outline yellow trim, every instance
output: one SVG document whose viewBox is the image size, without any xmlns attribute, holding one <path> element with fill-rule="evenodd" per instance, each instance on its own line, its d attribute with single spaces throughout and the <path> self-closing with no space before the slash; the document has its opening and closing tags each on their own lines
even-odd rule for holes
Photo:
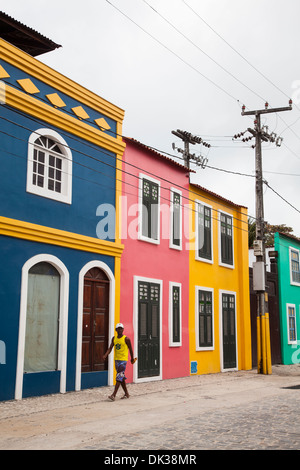
<svg viewBox="0 0 300 470">
<path fill-rule="evenodd" d="M 122 154 L 125 148 L 125 144 L 121 139 L 117 139 L 97 129 L 92 127 L 84 122 L 77 119 L 36 99 L 35 98 L 25 94 L 23 92 L 6 85 L 6 104 L 22 111 L 28 114 L 43 120 L 51 124 L 102 147 L 115 153 L 120 153 Z"/>
<path fill-rule="evenodd" d="M 120 121 L 124 120 L 124 110 L 116 106 L 102 98 L 80 85 L 29 55 L 2 39 L 0 39 L 0 58 L 23 71 L 77 100 L 98 111 L 115 120 Z"/>
<path fill-rule="evenodd" d="M 49 94 L 45 95 L 48 100 L 56 107 L 65 107 L 66 105 L 66 104 L 60 97 L 57 93 L 51 93 L 53 94 Z"/>
<path fill-rule="evenodd" d="M 27 78 L 28 79 L 23 79 L 17 80 L 17 81 L 22 88 L 28 93 L 32 94 L 37 93 L 41 92 L 40 91 L 35 85 L 32 81 L 31 79 Z"/>
<path fill-rule="evenodd" d="M 6 78 L 10 77 L 10 76 L 2 66 L 0 64 L 0 78 Z"/>
<path fill-rule="evenodd" d="M 72 110 L 79 118 L 84 119 L 88 119 L 90 117 L 87 113 L 82 106 L 78 106 L 73 108 L 72 109 Z"/>
<path fill-rule="evenodd" d="M 0 234 L 16 238 L 65 247 L 78 250 L 113 256 L 117 258 L 121 257 L 124 246 L 121 244 L 95 238 L 74 233 L 22 221 L 0 216 Z"/>
<path fill-rule="evenodd" d="M 97 118 L 99 119 L 95 119 L 94 121 L 99 127 L 105 129 L 103 130 L 107 130 L 111 129 L 111 128 L 105 120 L 104 118 Z"/>
</svg>

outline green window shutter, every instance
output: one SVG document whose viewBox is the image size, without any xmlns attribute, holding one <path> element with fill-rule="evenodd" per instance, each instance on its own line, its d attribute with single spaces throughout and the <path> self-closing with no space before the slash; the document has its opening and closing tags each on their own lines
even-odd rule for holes
<svg viewBox="0 0 300 470">
<path fill-rule="evenodd" d="M 180 210 L 181 204 L 181 198 L 180 194 L 174 192 L 173 195 L 173 199 L 172 203 L 173 209 L 173 222 L 172 220 L 173 226 L 172 242 L 174 246 L 179 246 L 181 245 L 180 232 L 180 227 L 181 219 L 180 214 L 181 208 Z"/>
<path fill-rule="evenodd" d="M 211 225 L 212 227 L 211 218 L 211 208 L 200 204 L 198 206 L 198 256 L 205 259 L 212 260 L 211 234 Z"/>
<path fill-rule="evenodd" d="M 142 209 L 142 235 L 148 238 L 151 238 L 157 240 L 158 238 L 158 226 L 159 208 L 158 204 L 159 196 L 159 189 L 158 184 L 147 180 L 143 179 Z"/>
<path fill-rule="evenodd" d="M 180 329 L 180 287 L 178 286 L 173 286 L 172 289 L 172 320 L 173 326 L 172 337 L 173 343 L 179 343 L 180 341 L 181 334 Z"/>
<path fill-rule="evenodd" d="M 221 213 L 221 219 L 220 217 L 221 225 L 221 257 L 222 263 L 226 264 L 233 265 L 233 230 L 232 217 L 225 214 Z"/>
<path fill-rule="evenodd" d="M 204 291 L 199 290 L 199 297 L 199 347 L 209 347 L 213 346 L 213 333 L 212 329 L 213 327 L 212 320 L 213 316 L 212 305 L 212 292 Z"/>
<path fill-rule="evenodd" d="M 138 355 L 139 359 L 138 364 L 138 377 L 147 377 L 159 375 L 160 367 L 160 285 L 154 283 L 139 281 L 138 286 Z"/>
</svg>

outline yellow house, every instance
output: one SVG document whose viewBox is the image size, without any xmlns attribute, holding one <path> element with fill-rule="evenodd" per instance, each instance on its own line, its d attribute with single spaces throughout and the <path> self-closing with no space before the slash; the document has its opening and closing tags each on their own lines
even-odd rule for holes
<svg viewBox="0 0 300 470">
<path fill-rule="evenodd" d="M 247 209 L 228 200 L 196 184 L 190 184 L 189 198 L 190 205 L 189 216 L 190 232 L 189 255 L 190 266 L 189 279 L 190 293 L 189 317 L 191 374 L 205 374 L 233 370 L 252 369 L 249 286 Z"/>
</svg>

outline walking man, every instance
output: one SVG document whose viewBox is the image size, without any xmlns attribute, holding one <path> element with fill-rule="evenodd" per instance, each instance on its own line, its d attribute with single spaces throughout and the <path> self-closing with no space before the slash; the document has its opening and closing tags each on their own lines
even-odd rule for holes
<svg viewBox="0 0 300 470">
<path fill-rule="evenodd" d="M 131 342 L 129 338 L 125 335 L 123 335 L 124 327 L 123 323 L 118 323 L 116 326 L 117 335 L 112 338 L 111 343 L 106 353 L 104 354 L 103 359 L 105 360 L 112 350 L 115 349 L 115 366 L 117 374 L 116 377 L 116 383 L 114 391 L 108 398 L 113 401 L 114 401 L 120 385 L 122 386 L 124 393 L 122 399 L 129 398 L 129 394 L 127 389 L 126 382 L 125 372 L 128 359 L 128 351 L 130 352 L 131 358 L 131 364 L 134 364 L 135 360 L 133 354 Z"/>
</svg>

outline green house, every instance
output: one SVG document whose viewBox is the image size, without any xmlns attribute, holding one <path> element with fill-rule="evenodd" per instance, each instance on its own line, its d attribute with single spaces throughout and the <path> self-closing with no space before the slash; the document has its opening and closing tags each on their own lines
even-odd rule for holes
<svg viewBox="0 0 300 470">
<path fill-rule="evenodd" d="M 281 233 L 275 233 L 275 249 L 278 254 L 277 262 L 278 266 L 279 300 L 279 305 L 281 328 L 281 338 L 282 360 L 283 364 L 289 364 L 300 363 L 300 239 L 293 236 Z"/>
</svg>

